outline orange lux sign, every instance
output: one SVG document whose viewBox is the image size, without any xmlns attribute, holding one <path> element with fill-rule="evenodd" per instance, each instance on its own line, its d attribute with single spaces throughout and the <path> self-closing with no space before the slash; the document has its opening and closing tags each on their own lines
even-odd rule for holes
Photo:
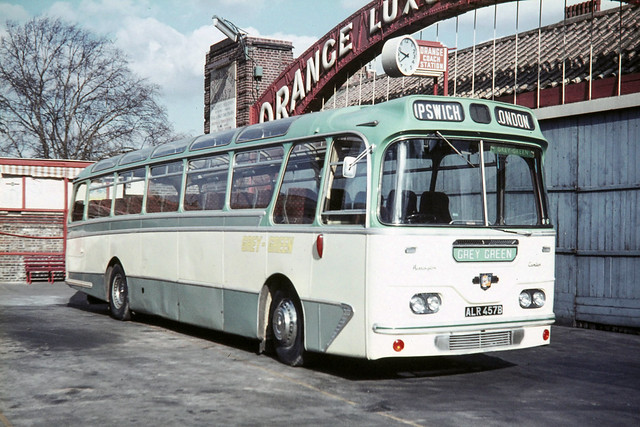
<svg viewBox="0 0 640 427">
<path fill-rule="evenodd" d="M 251 121 L 254 123 L 278 119 L 307 111 L 309 106 L 320 102 L 315 98 L 322 93 L 329 95 L 330 88 L 338 86 L 349 77 L 347 73 L 357 71 L 364 64 L 371 61 L 379 54 L 384 42 L 404 34 L 412 34 L 417 30 L 447 17 L 458 15 L 474 8 L 488 4 L 488 0 L 373 0 L 330 31 L 309 48 L 276 78 L 251 107 Z M 447 48 L 436 42 L 419 42 L 422 51 L 421 58 L 422 68 L 416 74 L 422 76 L 437 77 L 444 74 L 446 84 L 447 56 Z M 513 0 L 492 0 L 492 4 L 503 3 Z"/>
</svg>

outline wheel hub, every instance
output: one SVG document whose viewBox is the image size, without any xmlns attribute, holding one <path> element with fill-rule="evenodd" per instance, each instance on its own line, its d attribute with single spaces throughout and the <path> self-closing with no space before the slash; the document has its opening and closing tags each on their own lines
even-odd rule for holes
<svg viewBox="0 0 640 427">
<path fill-rule="evenodd" d="M 297 334 L 297 315 L 295 306 L 292 300 L 288 299 L 282 299 L 274 311 L 272 320 L 274 337 L 284 346 L 287 347 L 294 344 Z"/>
<path fill-rule="evenodd" d="M 111 294 L 113 304 L 116 309 L 120 309 L 122 307 L 124 300 L 124 282 L 121 276 L 119 275 L 114 278 L 112 289 L 112 296 Z"/>
</svg>

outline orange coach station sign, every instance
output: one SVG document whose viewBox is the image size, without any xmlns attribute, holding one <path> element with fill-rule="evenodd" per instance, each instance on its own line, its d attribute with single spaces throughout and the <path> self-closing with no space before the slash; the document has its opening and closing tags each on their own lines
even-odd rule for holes
<svg viewBox="0 0 640 427">
<path fill-rule="evenodd" d="M 417 41 L 419 48 L 419 62 L 418 67 L 414 74 L 418 76 L 438 77 L 448 72 L 448 51 L 447 47 L 437 42 L 418 40 Z"/>
</svg>

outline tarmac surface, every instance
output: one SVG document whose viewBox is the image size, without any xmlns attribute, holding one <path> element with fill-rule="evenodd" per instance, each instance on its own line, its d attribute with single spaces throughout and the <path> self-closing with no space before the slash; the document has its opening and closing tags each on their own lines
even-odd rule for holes
<svg viewBox="0 0 640 427">
<path fill-rule="evenodd" d="M 521 425 L 640 426 L 640 336 L 554 326 L 551 345 L 532 349 L 465 356 L 366 361 L 317 355 L 303 368 L 287 367 L 270 356 L 256 355 L 257 342 L 147 316 L 137 316 L 130 322 L 113 321 L 105 304 L 89 305 L 84 296 L 62 283 L 46 284 L 0 285 L 0 426 L 81 425 L 302 425 L 432 426 Z"/>
</svg>

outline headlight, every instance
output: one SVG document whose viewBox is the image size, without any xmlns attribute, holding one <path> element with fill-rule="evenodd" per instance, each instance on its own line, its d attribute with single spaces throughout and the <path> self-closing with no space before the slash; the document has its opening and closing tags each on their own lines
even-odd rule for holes
<svg viewBox="0 0 640 427">
<path fill-rule="evenodd" d="M 533 302 L 537 307 L 541 307 L 545 304 L 546 300 L 546 297 L 543 291 L 538 290 L 533 293 Z"/>
<path fill-rule="evenodd" d="M 441 299 L 439 295 L 435 294 L 429 294 L 427 298 L 427 306 L 430 311 L 434 313 L 439 311 L 441 304 Z"/>
<path fill-rule="evenodd" d="M 422 294 L 416 294 L 411 298 L 410 303 L 410 307 L 413 312 L 417 314 L 422 314 L 426 313 L 427 309 L 427 303 L 425 299 Z"/>
<path fill-rule="evenodd" d="M 430 293 L 420 293 L 414 295 L 411 299 L 409 304 L 412 311 L 416 314 L 429 314 L 438 312 L 442 303 L 441 298 L 438 294 Z"/>
<path fill-rule="evenodd" d="M 521 307 L 526 309 L 535 308 L 539 308 L 545 305 L 546 300 L 546 296 L 543 290 L 536 289 L 528 289 L 522 291 L 519 296 L 519 302 Z"/>
<path fill-rule="evenodd" d="M 531 295 L 526 291 L 522 291 L 519 296 L 519 302 L 521 307 L 524 308 L 528 308 L 530 307 L 532 302 Z"/>
</svg>

